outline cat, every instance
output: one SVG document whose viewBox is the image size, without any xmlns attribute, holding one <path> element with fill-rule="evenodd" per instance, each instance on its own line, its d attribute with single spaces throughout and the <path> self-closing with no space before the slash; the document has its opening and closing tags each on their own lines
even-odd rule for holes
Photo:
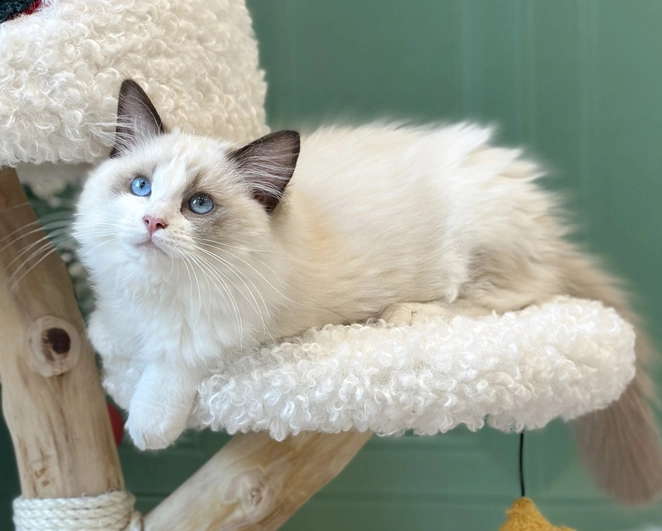
<svg viewBox="0 0 662 531">
<path fill-rule="evenodd" d="M 104 360 L 114 356 L 140 356 L 146 365 L 129 405 L 127 429 L 138 449 L 158 449 L 170 445 L 184 429 L 199 384 L 213 361 L 226 352 L 299 333 L 311 327 L 360 321 L 381 316 L 393 324 L 406 325 L 418 316 L 480 315 L 519 309 L 564 294 L 603 301 L 633 323 L 637 320 L 617 282 L 567 239 L 568 230 L 556 197 L 536 183 L 543 172 L 516 150 L 490 146 L 490 130 L 466 123 L 443 126 L 412 126 L 385 124 L 323 128 L 302 139 L 296 131 L 277 131 L 243 146 L 166 129 L 156 109 L 138 84 L 127 79 L 120 88 L 116 131 L 111 156 L 90 174 L 80 197 L 73 230 L 96 295 L 96 308 L 89 319 L 88 336 Z M 640 333 L 636 348 L 640 366 L 632 383 L 617 403 L 574 422 L 581 455 L 599 486 L 625 504 L 652 501 L 662 489 L 662 454 L 649 400 L 651 389 L 643 368 L 651 349 Z"/>
</svg>

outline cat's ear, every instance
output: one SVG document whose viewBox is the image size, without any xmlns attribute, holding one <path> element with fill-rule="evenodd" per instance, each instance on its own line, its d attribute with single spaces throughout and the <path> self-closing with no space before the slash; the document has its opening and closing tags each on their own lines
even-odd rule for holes
<svg viewBox="0 0 662 531">
<path fill-rule="evenodd" d="M 228 157 L 237 165 L 242 175 L 246 177 L 253 189 L 253 196 L 269 213 L 273 211 L 279 203 L 283 195 L 284 191 L 294 172 L 300 151 L 300 135 L 295 131 L 279 131 L 265 136 L 249 144 L 230 153 Z"/>
<path fill-rule="evenodd" d="M 158 135 L 165 133 L 165 128 L 159 115 L 146 93 L 135 81 L 128 79 L 123 81 L 119 92 L 117 114 L 117 121 L 114 144 L 110 154 L 110 158 L 118 156 L 134 147 L 145 140 Z"/>
</svg>

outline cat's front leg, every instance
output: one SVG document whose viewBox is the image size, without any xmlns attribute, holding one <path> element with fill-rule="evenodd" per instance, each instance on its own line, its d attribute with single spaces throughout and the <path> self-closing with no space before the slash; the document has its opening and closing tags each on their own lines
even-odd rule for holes
<svg viewBox="0 0 662 531">
<path fill-rule="evenodd" d="M 184 430 L 202 377 L 200 373 L 187 367 L 161 362 L 153 362 L 145 368 L 129 406 L 129 415 L 126 428 L 135 445 L 140 449 L 162 449 L 173 443 Z"/>
<path fill-rule="evenodd" d="M 109 324 L 112 320 L 112 314 L 96 310 L 90 315 L 87 330 L 87 334 L 95 350 L 101 356 L 103 371 L 103 382 L 104 388 L 122 408 L 127 409 L 137 386 L 144 367 L 144 362 L 128 345 L 119 334 L 114 334 L 109 331 Z"/>
</svg>

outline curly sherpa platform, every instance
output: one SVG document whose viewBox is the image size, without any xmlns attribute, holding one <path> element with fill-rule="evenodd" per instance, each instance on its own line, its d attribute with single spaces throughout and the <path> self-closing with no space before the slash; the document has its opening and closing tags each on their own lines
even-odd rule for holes
<svg viewBox="0 0 662 531">
<path fill-rule="evenodd" d="M 119 87 L 124 78 L 134 78 L 147 91 L 155 105 L 168 119 L 167 126 L 195 130 L 198 134 L 222 137 L 239 142 L 248 141 L 267 132 L 263 105 L 266 91 L 263 72 L 258 68 L 258 49 L 244 0 L 50 0 L 41 3 L 34 13 L 17 17 L 0 25 L 0 167 L 20 163 L 63 162 L 68 163 L 95 162 L 108 155 L 110 139 L 101 133 L 115 128 L 100 126 L 114 122 Z"/>
<path fill-rule="evenodd" d="M 473 430 L 483 427 L 486 417 L 489 425 L 504 431 L 539 428 L 558 416 L 568 420 L 605 406 L 618 398 L 635 374 L 634 333 L 631 326 L 598 302 L 560 297 L 538 307 L 479 318 L 456 317 L 449 321 L 437 317 L 402 327 L 387 326 L 383 321 L 370 325 L 332 326 L 308 331 L 298 340 L 225 357 L 223 365 L 203 382 L 189 424 L 228 432 L 267 431 L 278 440 L 305 430 L 336 432 L 348 430 L 369 430 L 382 435 L 397 435 L 409 430 L 426 435 L 445 432 L 463 423 Z M 120 404 L 127 404 L 142 369 L 132 366 L 105 366 L 105 386 Z"/>
</svg>

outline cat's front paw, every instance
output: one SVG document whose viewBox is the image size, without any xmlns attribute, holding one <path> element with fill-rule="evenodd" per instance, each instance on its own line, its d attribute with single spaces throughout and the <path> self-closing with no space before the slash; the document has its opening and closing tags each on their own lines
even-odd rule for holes
<svg viewBox="0 0 662 531">
<path fill-rule="evenodd" d="M 165 448 L 171 445 L 185 429 L 186 425 L 187 415 L 183 415 L 179 412 L 168 411 L 165 407 L 131 406 L 126 426 L 127 430 L 136 447 L 142 450 L 156 450 Z"/>
<path fill-rule="evenodd" d="M 395 303 L 388 306 L 379 317 L 390 324 L 397 326 L 404 326 L 411 325 L 418 320 L 423 320 L 429 318 L 437 317 L 452 318 L 455 314 L 447 308 L 434 303 Z"/>
</svg>

